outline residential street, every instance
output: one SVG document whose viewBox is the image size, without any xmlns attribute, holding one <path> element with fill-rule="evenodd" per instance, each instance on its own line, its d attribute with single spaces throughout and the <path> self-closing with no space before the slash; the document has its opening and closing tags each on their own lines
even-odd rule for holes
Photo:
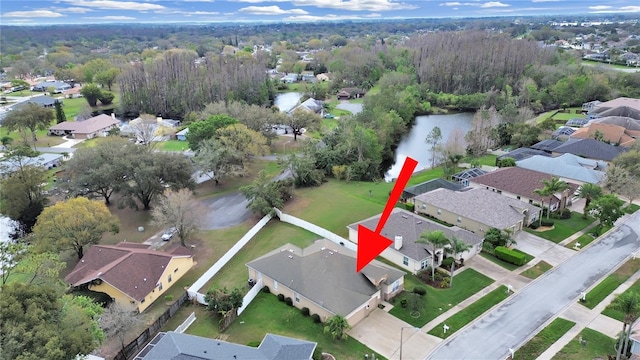
<svg viewBox="0 0 640 360">
<path fill-rule="evenodd" d="M 604 276 L 613 271 L 631 256 L 640 246 L 640 212 L 628 218 L 623 224 L 596 243 L 573 256 L 517 293 L 512 298 L 436 348 L 427 358 L 432 359 L 504 359 L 509 355 L 509 348 L 515 348 L 527 341 L 534 332 L 577 301 L 582 292 L 589 288 Z"/>
</svg>

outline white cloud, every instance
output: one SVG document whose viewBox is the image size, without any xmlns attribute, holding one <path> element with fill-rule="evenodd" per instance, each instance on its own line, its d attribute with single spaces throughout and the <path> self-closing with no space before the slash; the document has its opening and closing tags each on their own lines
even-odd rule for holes
<svg viewBox="0 0 640 360">
<path fill-rule="evenodd" d="M 407 3 L 393 2 L 389 0 L 292 0 L 291 3 L 296 6 L 313 6 L 321 8 L 329 8 L 354 11 L 385 11 L 409 9 L 415 9 L 419 7 L 416 5 L 412 5 Z"/>
<path fill-rule="evenodd" d="M 191 15 L 217 15 L 221 14 L 219 12 L 211 11 L 196 11 L 192 12 L 183 12 L 184 14 Z"/>
<path fill-rule="evenodd" d="M 282 15 L 286 14 L 301 15 L 305 15 L 309 13 L 305 10 L 299 9 L 292 9 L 286 10 L 274 5 L 275 6 L 266 6 L 262 7 L 258 6 L 251 6 L 239 9 L 238 12 L 244 13 L 264 15 Z"/>
<path fill-rule="evenodd" d="M 598 5 L 596 6 L 589 6 L 589 9 L 592 10 L 605 10 L 610 9 L 613 7 L 611 6 L 602 5 Z"/>
<path fill-rule="evenodd" d="M 328 15 L 320 16 L 309 15 L 291 16 L 287 17 L 283 20 L 296 21 L 328 21 L 349 20 L 355 20 L 359 19 L 370 18 L 370 16 L 364 15 L 365 16 L 349 15 L 342 15 L 326 14 Z"/>
<path fill-rule="evenodd" d="M 533 3 L 549 2 L 558 2 L 562 0 L 532 0 Z"/>
<path fill-rule="evenodd" d="M 66 16 L 60 13 L 48 10 L 35 10 L 31 11 L 20 11 L 8 12 L 0 16 L 10 18 L 14 17 L 27 18 L 36 18 L 38 17 L 43 18 L 54 17 L 52 18 L 61 17 Z"/>
<path fill-rule="evenodd" d="M 83 19 L 102 20 L 133 20 L 137 19 L 135 17 L 123 16 L 102 16 L 98 17 L 83 17 Z"/>
<path fill-rule="evenodd" d="M 458 6 L 463 5 L 459 2 L 447 2 L 443 3 L 440 3 L 439 6 Z"/>
<path fill-rule="evenodd" d="M 166 8 L 161 5 L 155 4 L 138 2 L 126 1 L 104 0 L 62 0 L 69 3 L 75 6 L 80 6 L 84 7 L 97 8 L 107 10 L 129 10 L 133 11 L 156 10 L 161 10 Z"/>
<path fill-rule="evenodd" d="M 490 1 L 492 2 L 487 2 L 480 5 L 480 7 L 484 8 L 499 7 L 506 7 L 511 6 L 498 1 Z"/>
<path fill-rule="evenodd" d="M 619 9 L 624 12 L 640 12 L 640 6 L 624 6 Z"/>
<path fill-rule="evenodd" d="M 55 8 L 56 11 L 67 13 L 85 13 L 93 11 L 93 10 L 87 8 L 77 7 L 70 7 L 68 8 Z"/>
</svg>

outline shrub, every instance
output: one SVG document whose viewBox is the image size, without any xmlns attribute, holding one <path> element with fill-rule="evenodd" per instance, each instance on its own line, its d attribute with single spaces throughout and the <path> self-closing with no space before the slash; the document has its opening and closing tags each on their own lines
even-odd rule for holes
<svg viewBox="0 0 640 360">
<path fill-rule="evenodd" d="M 505 247 L 496 247 L 495 252 L 496 257 L 505 261 L 519 266 L 523 265 L 526 261 L 525 255 L 519 252 L 509 249 Z"/>
<path fill-rule="evenodd" d="M 454 260 L 454 259 L 450 257 L 446 257 L 442 262 L 440 266 L 444 268 L 450 268 Z"/>
<path fill-rule="evenodd" d="M 286 297 L 285 302 L 287 305 L 292 306 L 293 306 L 293 302 L 291 298 L 290 297 Z"/>
<path fill-rule="evenodd" d="M 550 220 L 542 220 L 541 223 L 542 226 L 550 227 L 554 225 L 554 221 Z"/>
<path fill-rule="evenodd" d="M 571 217 L 571 213 L 570 209 L 566 208 L 563 208 L 559 213 L 560 220 L 561 219 L 570 219 Z"/>
<path fill-rule="evenodd" d="M 408 300 L 406 298 L 402 298 L 404 299 L 401 299 L 400 304 L 402 308 L 406 308 L 408 303 Z"/>
<path fill-rule="evenodd" d="M 314 323 L 321 323 L 321 320 L 319 315 L 317 314 L 312 314 L 311 317 Z"/>
<path fill-rule="evenodd" d="M 426 295 L 426 290 L 425 288 L 420 286 L 417 286 L 413 288 L 413 292 L 422 296 Z"/>
<path fill-rule="evenodd" d="M 247 343 L 247 346 L 252 347 L 259 347 L 259 346 L 261 343 L 261 341 L 257 341 L 253 340 L 255 341 L 251 341 Z"/>
<path fill-rule="evenodd" d="M 99 97 L 100 102 L 104 105 L 108 105 L 112 103 L 115 97 L 115 96 L 113 93 L 105 91 L 102 91 Z"/>
<path fill-rule="evenodd" d="M 444 277 L 440 283 L 440 287 L 443 288 L 448 288 L 450 284 L 450 277 Z"/>
<path fill-rule="evenodd" d="M 261 290 L 263 293 L 270 293 L 270 291 L 269 287 L 265 285 Z"/>
<path fill-rule="evenodd" d="M 532 229 L 537 229 L 539 226 L 538 221 L 535 221 L 528 226 Z"/>
<path fill-rule="evenodd" d="M 173 301 L 173 296 L 170 294 L 166 294 L 168 295 L 165 295 L 164 299 L 166 302 L 170 302 Z"/>
<path fill-rule="evenodd" d="M 415 206 L 415 204 L 411 203 L 406 203 L 405 206 L 406 210 L 413 212 L 414 212 Z"/>
<path fill-rule="evenodd" d="M 301 310 L 302 315 L 305 316 L 305 317 L 310 315 L 310 311 L 309 308 L 305 307 L 304 306 Z"/>
<path fill-rule="evenodd" d="M 280 302 L 284 302 L 285 300 L 285 298 L 283 294 L 278 294 L 277 297 Z"/>
</svg>

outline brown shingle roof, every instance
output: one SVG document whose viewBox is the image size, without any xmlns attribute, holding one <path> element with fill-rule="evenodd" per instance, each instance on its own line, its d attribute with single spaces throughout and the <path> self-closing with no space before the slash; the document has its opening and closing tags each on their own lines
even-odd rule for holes
<svg viewBox="0 0 640 360">
<path fill-rule="evenodd" d="M 549 198 L 542 199 L 534 190 L 543 188 L 543 184 L 542 180 L 550 180 L 554 177 L 549 174 L 523 168 L 515 167 L 502 168 L 470 180 L 470 182 L 487 186 L 491 188 L 536 200 L 548 204 Z M 569 192 L 571 195 L 577 190 L 578 185 L 573 183 L 567 182 L 570 187 Z M 554 197 L 554 203 L 558 203 L 560 200 Z"/>
<path fill-rule="evenodd" d="M 623 107 L 628 107 L 636 110 L 640 110 L 640 99 L 621 97 L 605 102 L 603 102 L 597 105 L 596 109 L 612 108 Z"/>
<path fill-rule="evenodd" d="M 603 123 L 591 123 L 588 127 L 584 127 L 577 130 L 570 137 L 583 139 L 590 138 L 595 138 L 597 132 L 602 132 L 603 140 L 611 142 L 613 144 L 618 144 L 624 146 L 630 146 L 635 140 L 627 134 L 625 134 L 626 130 L 624 127 L 618 125 Z"/>
<path fill-rule="evenodd" d="M 87 134 L 95 132 L 110 127 L 119 123 L 120 122 L 107 115 L 103 114 L 82 121 L 66 121 L 55 125 L 49 128 L 49 130 L 57 130 L 70 131 L 77 134 Z"/>
<path fill-rule="evenodd" d="M 96 245 L 89 248 L 70 274 L 65 277 L 65 281 L 74 286 L 85 284 L 97 279 L 108 283 L 133 299 L 140 301 L 154 289 L 172 258 L 182 256 L 163 252 L 126 246 L 118 246 Z"/>
</svg>

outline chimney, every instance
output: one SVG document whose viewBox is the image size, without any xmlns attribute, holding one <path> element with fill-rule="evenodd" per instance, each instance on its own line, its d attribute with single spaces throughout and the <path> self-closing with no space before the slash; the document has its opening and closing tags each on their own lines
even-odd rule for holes
<svg viewBox="0 0 640 360">
<path fill-rule="evenodd" d="M 403 237 L 401 236 L 395 236 L 394 243 L 394 248 L 395 250 L 399 250 L 402 248 L 403 242 Z"/>
<path fill-rule="evenodd" d="M 161 123 L 162 121 L 162 117 L 157 117 L 156 119 L 157 123 Z"/>
</svg>

